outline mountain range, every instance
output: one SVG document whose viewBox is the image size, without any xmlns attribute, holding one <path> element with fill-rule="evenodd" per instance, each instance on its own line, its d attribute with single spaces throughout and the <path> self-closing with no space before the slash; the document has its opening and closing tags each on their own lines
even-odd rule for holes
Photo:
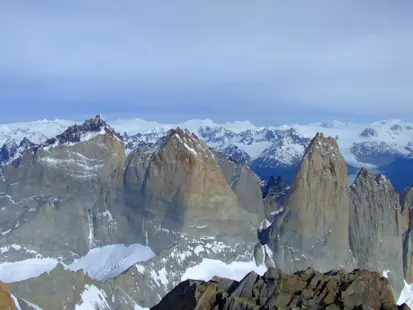
<svg viewBox="0 0 413 310">
<path fill-rule="evenodd" d="M 209 281 L 218 275 L 238 282 L 214 281 L 225 286 L 220 292 L 230 305 L 237 301 L 235 290 L 264 292 L 262 287 L 253 289 L 256 281 L 280 280 L 278 286 L 267 288 L 287 295 L 271 305 L 282 306 L 288 294 L 281 289 L 282 283 L 301 279 L 276 276 L 277 270 L 302 277 L 302 271 L 312 266 L 311 277 L 325 279 L 311 286 L 312 293 L 303 291 L 308 283 L 298 290 L 314 308 L 345 304 L 363 306 L 370 296 L 351 293 L 359 289 L 351 283 L 363 286 L 371 280 L 383 289 L 379 305 L 388 308 L 395 303 L 413 303 L 412 231 L 413 187 L 407 186 L 400 191 L 391 184 L 396 182 L 378 170 L 410 161 L 413 129 L 406 123 L 398 121 L 375 123 L 367 127 L 336 122 L 328 124 L 258 128 L 246 122 L 218 125 L 208 121 L 192 121 L 174 126 L 143 122 L 139 120 L 108 122 L 99 115 L 80 123 L 65 121 L 41 121 L 32 123 L 4 125 L 0 130 L 3 145 L 0 181 L 0 281 L 6 282 L 17 309 L 139 309 L 163 304 L 161 300 L 183 280 Z M 315 290 L 325 290 L 324 299 L 310 301 Z M 340 302 L 326 298 L 330 290 L 340 294 Z M 354 268 L 371 270 L 372 274 L 351 273 Z M 400 184 L 409 182 L 408 166 L 404 166 L 405 178 Z M 195 282 L 202 290 L 206 283 Z M 259 300 L 266 305 L 271 300 Z"/>
<path fill-rule="evenodd" d="M 381 121 L 369 124 L 345 123 L 337 121 L 304 125 L 295 124 L 278 126 L 262 127 L 255 126 L 247 121 L 241 121 L 223 124 L 218 124 L 210 120 L 193 120 L 178 124 L 163 124 L 135 119 L 125 120 L 119 119 L 109 123 L 113 128 L 122 135 L 128 151 L 143 143 L 154 143 L 167 134 L 169 129 L 178 127 L 192 131 L 210 147 L 234 159 L 247 164 L 264 180 L 268 180 L 272 176 L 282 175 L 287 183 L 291 182 L 293 173 L 311 140 L 317 132 L 322 132 L 337 139 L 341 151 L 347 163 L 351 182 L 356 175 L 359 168 L 364 167 L 376 174 L 383 173 L 390 178 L 395 187 L 399 191 L 411 184 L 410 177 L 413 158 L 413 123 L 396 120 Z M 41 121 L 0 125 L 0 164 L 9 161 L 20 151 L 32 143 L 38 144 L 61 133 L 69 126 L 82 123 L 68 120 L 43 120 Z"/>
</svg>

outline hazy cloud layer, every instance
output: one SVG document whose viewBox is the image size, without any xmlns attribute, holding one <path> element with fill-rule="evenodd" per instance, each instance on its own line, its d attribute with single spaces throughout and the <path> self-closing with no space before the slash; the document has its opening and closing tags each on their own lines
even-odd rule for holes
<svg viewBox="0 0 413 310">
<path fill-rule="evenodd" d="M 231 1 L 88 1 L 81 0 L 63 1 L 2 1 L 0 12 L 0 103 L 4 112 L 0 120 L 86 114 L 98 112 L 113 114 L 127 114 L 158 119 L 204 117 L 223 119 L 250 119 L 258 123 L 274 123 L 323 119 L 387 118 L 394 117 L 413 119 L 413 1 L 390 1 Z M 16 104 L 25 108 L 16 110 Z"/>
</svg>

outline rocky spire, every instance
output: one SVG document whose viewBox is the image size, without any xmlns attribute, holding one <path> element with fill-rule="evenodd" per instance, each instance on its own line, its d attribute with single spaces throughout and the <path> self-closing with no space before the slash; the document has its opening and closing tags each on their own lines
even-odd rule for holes
<svg viewBox="0 0 413 310">
<path fill-rule="evenodd" d="M 137 201 L 136 197 L 140 196 L 142 211 L 145 216 L 143 233 L 148 234 L 150 246 L 156 251 L 168 247 L 175 238 L 183 233 L 193 235 L 216 236 L 225 237 L 230 235 L 241 240 L 246 236 L 255 241 L 258 224 L 258 210 L 254 210 L 254 206 L 241 203 L 226 179 L 215 155 L 196 135 L 188 131 L 178 128 L 169 131 L 168 135 L 151 148 L 137 149 L 130 154 L 128 159 L 130 164 L 126 169 L 126 188 L 130 190 L 131 200 Z M 258 196 L 261 200 L 258 181 L 256 181 Z"/>
<path fill-rule="evenodd" d="M 383 175 L 375 176 L 363 168 L 359 172 L 355 181 L 350 188 L 350 223 L 349 236 L 350 248 L 357 264 L 358 268 L 373 270 L 380 272 L 386 272 L 392 285 L 395 295 L 399 294 L 402 288 L 403 283 L 402 252 L 402 242 L 401 219 L 399 200 L 398 194 L 395 191 L 389 179 Z"/>
<path fill-rule="evenodd" d="M 349 200 L 347 166 L 343 157 L 340 153 L 337 143 L 332 137 L 325 137 L 322 133 L 318 133 L 308 147 L 301 163 L 295 173 L 291 187 L 291 191 L 286 204 L 287 211 L 278 226 L 274 224 L 270 236 L 270 247 L 274 248 L 276 265 L 289 272 L 304 269 L 311 266 L 321 271 L 344 267 L 349 256 L 348 236 L 349 216 Z"/>
</svg>

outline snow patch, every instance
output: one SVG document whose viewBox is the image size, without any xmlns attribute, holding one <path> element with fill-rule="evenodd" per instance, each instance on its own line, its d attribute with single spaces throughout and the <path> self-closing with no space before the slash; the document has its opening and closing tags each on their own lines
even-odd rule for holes
<svg viewBox="0 0 413 310">
<path fill-rule="evenodd" d="M 10 294 L 11 297 L 17 310 L 22 310 L 18 300 L 16 296 L 12 294 Z"/>
<path fill-rule="evenodd" d="M 80 304 L 76 305 L 75 310 L 89 310 L 93 309 L 100 310 L 110 310 L 110 308 L 106 300 L 106 293 L 102 290 L 93 285 L 85 285 L 85 289 L 81 294 L 81 300 Z"/>
<path fill-rule="evenodd" d="M 12 229 L 9 229 L 3 232 L 1 232 L 2 235 L 6 235 L 12 231 Z"/>
<path fill-rule="evenodd" d="M 191 148 L 188 144 L 184 143 L 184 145 L 193 155 L 198 156 L 198 153 L 194 150 L 196 149 Z"/>
<path fill-rule="evenodd" d="M 256 266 L 256 262 L 241 262 L 237 261 L 227 264 L 219 260 L 208 259 L 204 259 L 201 263 L 195 266 L 188 268 L 182 276 L 180 281 L 184 281 L 189 279 L 198 280 L 209 281 L 215 276 L 226 278 L 239 281 L 246 276 L 249 272 L 253 271 L 262 276 L 267 270 L 267 267 L 263 266 L 264 265 Z"/>
<path fill-rule="evenodd" d="M 109 245 L 99 248 L 95 248 L 89 251 L 86 256 L 76 260 L 70 265 L 66 267 L 70 270 L 75 271 L 83 270 L 85 273 L 87 272 L 91 278 L 99 281 L 115 277 L 135 264 L 139 262 L 145 261 L 155 256 L 155 253 L 148 247 L 138 244 L 127 245 L 119 244 L 114 245 Z"/>
<path fill-rule="evenodd" d="M 413 306 L 413 284 L 408 284 L 405 280 L 404 283 L 404 287 L 397 301 L 398 306 L 399 305 L 401 305 L 404 303 L 408 305 L 412 310 Z"/>
<path fill-rule="evenodd" d="M 383 274 L 383 277 L 388 278 L 390 277 L 391 273 L 391 271 L 389 270 L 384 270 L 382 274 Z"/>
<path fill-rule="evenodd" d="M 167 278 L 167 272 L 165 268 L 161 268 L 157 273 L 155 270 L 151 270 L 151 274 L 150 272 L 151 277 L 156 283 L 159 287 L 161 282 L 164 286 L 167 286 L 169 284 L 169 280 Z"/>
<path fill-rule="evenodd" d="M 58 260 L 53 258 L 34 258 L 16 262 L 6 262 L 0 264 L 0 281 L 7 283 L 22 281 L 28 279 L 37 277 L 46 272 L 49 272 L 57 266 Z"/>
</svg>

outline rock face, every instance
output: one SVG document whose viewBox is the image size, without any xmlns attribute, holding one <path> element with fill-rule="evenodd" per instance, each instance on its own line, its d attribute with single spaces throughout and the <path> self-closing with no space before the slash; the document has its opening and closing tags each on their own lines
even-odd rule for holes
<svg viewBox="0 0 413 310">
<path fill-rule="evenodd" d="M 275 222 L 276 218 L 280 216 L 284 210 L 286 200 L 291 186 L 287 186 L 284 182 L 283 177 L 279 176 L 275 179 L 272 175 L 268 182 L 262 191 L 263 193 L 263 201 L 264 205 L 265 217 L 267 219 L 271 222 Z"/>
<path fill-rule="evenodd" d="M 15 306 L 13 300 L 11 296 L 8 288 L 4 283 L 0 282 L 0 309 L 5 310 L 15 310 Z"/>
<path fill-rule="evenodd" d="M 402 216 L 402 220 L 403 244 L 403 255 L 404 277 L 408 283 L 413 283 L 413 224 L 412 220 L 413 198 L 413 187 L 411 186 L 404 190 L 400 195 L 400 200 Z"/>
<path fill-rule="evenodd" d="M 116 135 L 112 135 L 110 127 L 100 118 L 94 118 L 85 122 L 84 126 L 69 128 L 54 140 L 24 151 L 22 155 L 11 164 L 3 167 L 0 182 L 0 201 L 2 208 L 2 215 L 0 245 L 16 244 L 28 247 L 32 250 L 43 255 L 52 257 L 61 256 L 68 259 L 84 255 L 93 247 L 113 243 L 135 242 L 133 221 L 129 219 L 130 210 L 126 211 L 122 200 L 123 170 L 125 155 L 123 144 Z M 18 257 L 3 256 L 0 260 L 5 259 L 9 260 L 22 259 Z"/>
<path fill-rule="evenodd" d="M 323 272 L 348 265 L 349 259 L 349 244 L 348 240 L 349 226 L 349 200 L 347 168 L 346 163 L 340 153 L 335 140 L 318 133 L 309 146 L 303 159 L 294 176 L 286 206 L 286 212 L 278 225 L 272 225 L 268 245 L 273 250 L 275 257 L 274 259 L 278 267 L 287 272 L 293 272 L 304 269 L 310 266 Z"/>
<path fill-rule="evenodd" d="M 153 306 L 179 282 L 187 269 L 202 263 L 205 258 L 228 263 L 235 261 L 251 262 L 258 229 L 265 217 L 258 178 L 248 167 L 210 149 L 192 133 L 176 129 L 156 143 L 141 143 L 126 156 L 123 142 L 101 117 L 97 116 L 80 125 L 71 127 L 62 134 L 39 145 L 29 147 L 12 164 L 4 167 L 0 176 L 0 199 L 2 216 L 0 236 L 1 261 L 17 261 L 38 256 L 56 258 L 67 264 L 104 245 L 139 243 L 148 245 L 158 254 L 155 258 L 131 267 L 115 278 L 96 281 L 83 273 L 66 270 L 60 265 L 47 274 L 27 280 L 8 284 L 15 295 L 34 304 L 45 309 L 71 309 L 86 302 L 83 297 L 94 292 L 100 301 L 100 309 L 133 309 L 136 301 L 140 306 Z"/>
<path fill-rule="evenodd" d="M 245 163 L 237 161 L 219 152 L 214 152 L 214 155 L 220 167 L 227 182 L 238 198 L 239 203 L 243 210 L 248 210 L 250 213 L 258 215 L 257 223 L 264 220 L 264 209 L 259 180 L 255 174 Z"/>
<path fill-rule="evenodd" d="M 157 144 L 138 149 L 130 154 L 127 161 L 125 177 L 125 188 L 130 201 L 135 201 L 135 208 L 142 216 L 143 220 L 141 230 L 142 237 L 148 236 L 149 245 L 157 252 L 169 246 L 181 237 L 181 233 L 186 233 L 192 236 L 212 236 L 241 241 L 249 238 L 252 243 L 256 236 L 256 231 L 263 212 L 262 202 L 258 193 L 260 191 L 258 181 L 253 173 L 248 170 L 239 172 L 235 179 L 230 174 L 235 171 L 236 167 L 229 163 L 224 164 L 221 157 L 221 165 L 227 173 L 227 179 L 218 163 L 217 156 L 200 140 L 189 132 L 178 129 L 170 131 L 166 137 L 160 140 Z M 247 195 L 244 191 L 252 178 L 252 188 L 258 194 Z"/>
<path fill-rule="evenodd" d="M 388 273 L 395 294 L 399 294 L 403 286 L 402 233 L 400 208 L 398 195 L 395 191 L 389 179 L 382 175 L 376 177 L 371 174 L 365 169 L 361 169 L 354 183 L 350 188 L 350 234 L 349 236 L 350 248 L 359 268 L 374 270 Z"/>
<path fill-rule="evenodd" d="M 378 132 L 373 128 L 366 128 L 359 134 L 363 137 L 374 137 L 378 136 Z"/>
<path fill-rule="evenodd" d="M 20 245 L 44 256 L 54 257 L 62 256 L 67 264 L 76 257 L 84 256 L 91 248 L 117 243 L 141 243 L 150 246 L 157 252 L 173 245 L 184 233 L 194 237 L 209 236 L 233 243 L 240 242 L 246 245 L 256 243 L 256 230 L 265 217 L 258 179 L 248 167 L 230 160 L 221 154 L 212 151 L 193 134 L 179 129 L 170 131 L 168 135 L 155 144 L 141 145 L 126 158 L 123 142 L 118 135 L 99 115 L 82 124 L 70 127 L 60 135 L 34 147 L 26 141 L 29 146 L 12 164 L 3 167 L 0 183 L 0 198 L 2 217 L 0 224 L 0 245 L 5 246 L 12 244 Z M 24 250 L 23 253 L 8 253 L 0 259 L 11 261 L 30 257 Z"/>
<path fill-rule="evenodd" d="M 397 309 L 388 281 L 377 273 L 364 270 L 356 270 L 350 273 L 342 271 L 333 271 L 323 274 L 310 269 L 290 275 L 285 274 L 278 269 L 271 268 L 261 277 L 252 271 L 242 281 L 238 282 L 220 278 L 214 278 L 208 282 L 188 280 L 183 282 L 167 295 L 162 300 L 153 310 L 172 309 L 223 309 L 227 310 L 242 309 L 248 310 L 263 309 L 296 309 L 300 308 L 315 309 Z M 409 309 L 405 304 L 399 308 Z"/>
<path fill-rule="evenodd" d="M 17 144 L 15 140 L 10 140 L 6 141 L 0 149 L 0 164 L 2 164 L 10 160 L 15 154 L 19 146 Z"/>
</svg>

